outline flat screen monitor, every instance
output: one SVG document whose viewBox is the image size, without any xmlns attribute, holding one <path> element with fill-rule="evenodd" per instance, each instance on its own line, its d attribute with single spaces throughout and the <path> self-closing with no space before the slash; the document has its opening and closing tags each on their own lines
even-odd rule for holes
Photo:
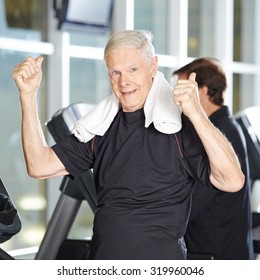
<svg viewBox="0 0 260 280">
<path fill-rule="evenodd" d="M 61 9 L 59 17 L 59 29 L 66 31 L 86 31 L 103 33 L 107 31 L 111 24 L 113 5 L 113 0 L 63 0 Z"/>
</svg>

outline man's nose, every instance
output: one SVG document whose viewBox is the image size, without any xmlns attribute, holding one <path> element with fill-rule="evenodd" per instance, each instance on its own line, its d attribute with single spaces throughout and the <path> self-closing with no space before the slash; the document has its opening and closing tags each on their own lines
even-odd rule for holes
<svg viewBox="0 0 260 280">
<path fill-rule="evenodd" d="M 121 86 L 125 86 L 129 84 L 129 75 L 126 73 L 121 73 L 120 80 L 120 84 Z"/>
</svg>

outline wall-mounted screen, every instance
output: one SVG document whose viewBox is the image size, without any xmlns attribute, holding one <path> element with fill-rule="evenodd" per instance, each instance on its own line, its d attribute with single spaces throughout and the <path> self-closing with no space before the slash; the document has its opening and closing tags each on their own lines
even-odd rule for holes
<svg viewBox="0 0 260 280">
<path fill-rule="evenodd" d="M 104 32 L 111 26 L 111 22 L 113 5 L 113 0 L 63 0 L 62 5 L 59 16 L 59 29 L 67 31 L 83 31 L 100 32 Z"/>
</svg>

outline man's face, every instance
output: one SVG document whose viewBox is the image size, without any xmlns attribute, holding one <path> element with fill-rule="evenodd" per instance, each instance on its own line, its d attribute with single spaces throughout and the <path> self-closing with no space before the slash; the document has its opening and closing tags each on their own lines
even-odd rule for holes
<svg viewBox="0 0 260 280">
<path fill-rule="evenodd" d="M 137 110 L 143 108 L 146 99 L 150 89 L 157 69 L 157 57 L 154 57 L 152 63 L 150 64 L 146 61 L 142 55 L 140 50 L 136 49 L 128 48 L 118 48 L 110 53 L 107 57 L 106 61 L 109 75 L 112 87 L 114 92 L 118 99 L 121 104 L 123 111 L 128 112 L 132 112 Z"/>
</svg>

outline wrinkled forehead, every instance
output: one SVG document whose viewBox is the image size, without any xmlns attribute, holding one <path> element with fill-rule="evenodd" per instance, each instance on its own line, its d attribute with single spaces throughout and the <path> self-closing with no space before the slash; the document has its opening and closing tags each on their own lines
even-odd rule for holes
<svg viewBox="0 0 260 280">
<path fill-rule="evenodd" d="M 106 59 L 106 63 L 107 67 L 111 67 L 112 66 L 114 67 L 118 65 L 123 65 L 127 66 L 137 64 L 147 64 L 147 62 L 140 49 L 128 48 L 119 48 L 112 51 L 107 55 Z"/>
</svg>

